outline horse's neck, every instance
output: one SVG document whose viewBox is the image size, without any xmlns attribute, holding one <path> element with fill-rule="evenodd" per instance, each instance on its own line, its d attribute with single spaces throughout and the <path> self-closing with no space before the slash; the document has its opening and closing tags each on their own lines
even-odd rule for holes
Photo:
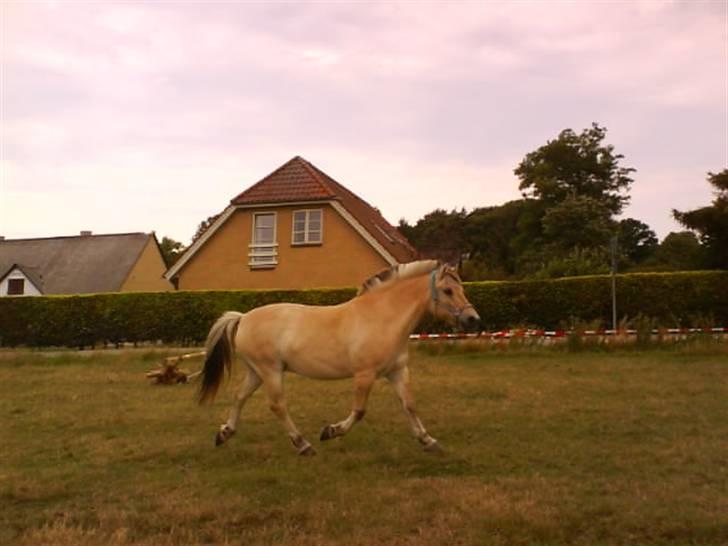
<svg viewBox="0 0 728 546">
<path fill-rule="evenodd" d="M 387 298 L 387 304 L 385 314 L 382 318 L 392 325 L 392 330 L 405 339 L 410 335 L 429 308 L 429 276 L 421 276 L 415 278 L 402 280 L 387 290 L 388 294 L 383 292 L 381 296 Z"/>
</svg>

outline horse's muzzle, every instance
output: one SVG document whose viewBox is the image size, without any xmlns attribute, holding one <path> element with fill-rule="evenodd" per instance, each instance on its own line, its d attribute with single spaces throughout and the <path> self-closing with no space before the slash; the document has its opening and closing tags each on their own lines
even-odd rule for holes
<svg viewBox="0 0 728 546">
<path fill-rule="evenodd" d="M 467 312 L 460 315 L 459 318 L 460 327 L 464 330 L 470 332 L 479 330 L 481 322 L 479 315 L 473 310 L 472 312 Z"/>
</svg>

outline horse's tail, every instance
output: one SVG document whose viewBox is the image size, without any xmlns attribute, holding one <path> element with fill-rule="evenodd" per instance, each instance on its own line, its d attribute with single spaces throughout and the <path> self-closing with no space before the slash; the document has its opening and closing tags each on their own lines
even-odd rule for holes
<svg viewBox="0 0 728 546">
<path fill-rule="evenodd" d="M 198 394 L 198 400 L 200 404 L 213 400 L 224 378 L 225 371 L 230 372 L 235 351 L 234 341 L 238 326 L 243 314 L 237 312 L 229 311 L 222 315 L 211 328 L 206 341 L 206 353 L 205 362 L 201 373 L 202 377 Z"/>
</svg>

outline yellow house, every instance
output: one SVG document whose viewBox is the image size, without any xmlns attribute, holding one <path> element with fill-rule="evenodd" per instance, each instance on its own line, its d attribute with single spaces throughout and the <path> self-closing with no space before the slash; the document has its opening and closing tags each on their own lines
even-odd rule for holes
<svg viewBox="0 0 728 546">
<path fill-rule="evenodd" d="M 416 252 L 406 239 L 370 205 L 303 158 L 296 156 L 273 172 L 232 199 L 229 205 L 168 271 L 165 276 L 180 290 L 215 289 L 292 289 L 357 286 L 372 274 L 385 267 L 415 259 Z"/>
<path fill-rule="evenodd" d="M 174 288 L 163 276 L 166 269 L 155 233 L 131 233 L 94 235 L 89 231 L 84 231 L 78 236 L 20 239 L 0 239 L 0 296 L 20 296 L 142 291 L 168 291 Z"/>
</svg>

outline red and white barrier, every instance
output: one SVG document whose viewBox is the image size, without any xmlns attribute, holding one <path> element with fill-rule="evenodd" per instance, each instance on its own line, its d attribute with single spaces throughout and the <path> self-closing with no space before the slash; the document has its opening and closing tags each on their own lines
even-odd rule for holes
<svg viewBox="0 0 728 546">
<path fill-rule="evenodd" d="M 501 339 L 524 338 L 560 338 L 569 336 L 576 333 L 572 330 L 560 330 L 511 329 L 495 332 L 461 333 L 417 334 L 410 335 L 410 341 L 421 341 L 437 339 L 453 340 L 464 339 Z M 712 328 L 679 328 L 657 329 L 650 330 L 653 335 L 665 334 L 674 335 L 699 333 L 716 334 L 728 334 L 728 327 L 714 327 Z M 581 331 L 579 335 L 588 336 L 637 335 L 638 329 L 598 329 Z"/>
</svg>

